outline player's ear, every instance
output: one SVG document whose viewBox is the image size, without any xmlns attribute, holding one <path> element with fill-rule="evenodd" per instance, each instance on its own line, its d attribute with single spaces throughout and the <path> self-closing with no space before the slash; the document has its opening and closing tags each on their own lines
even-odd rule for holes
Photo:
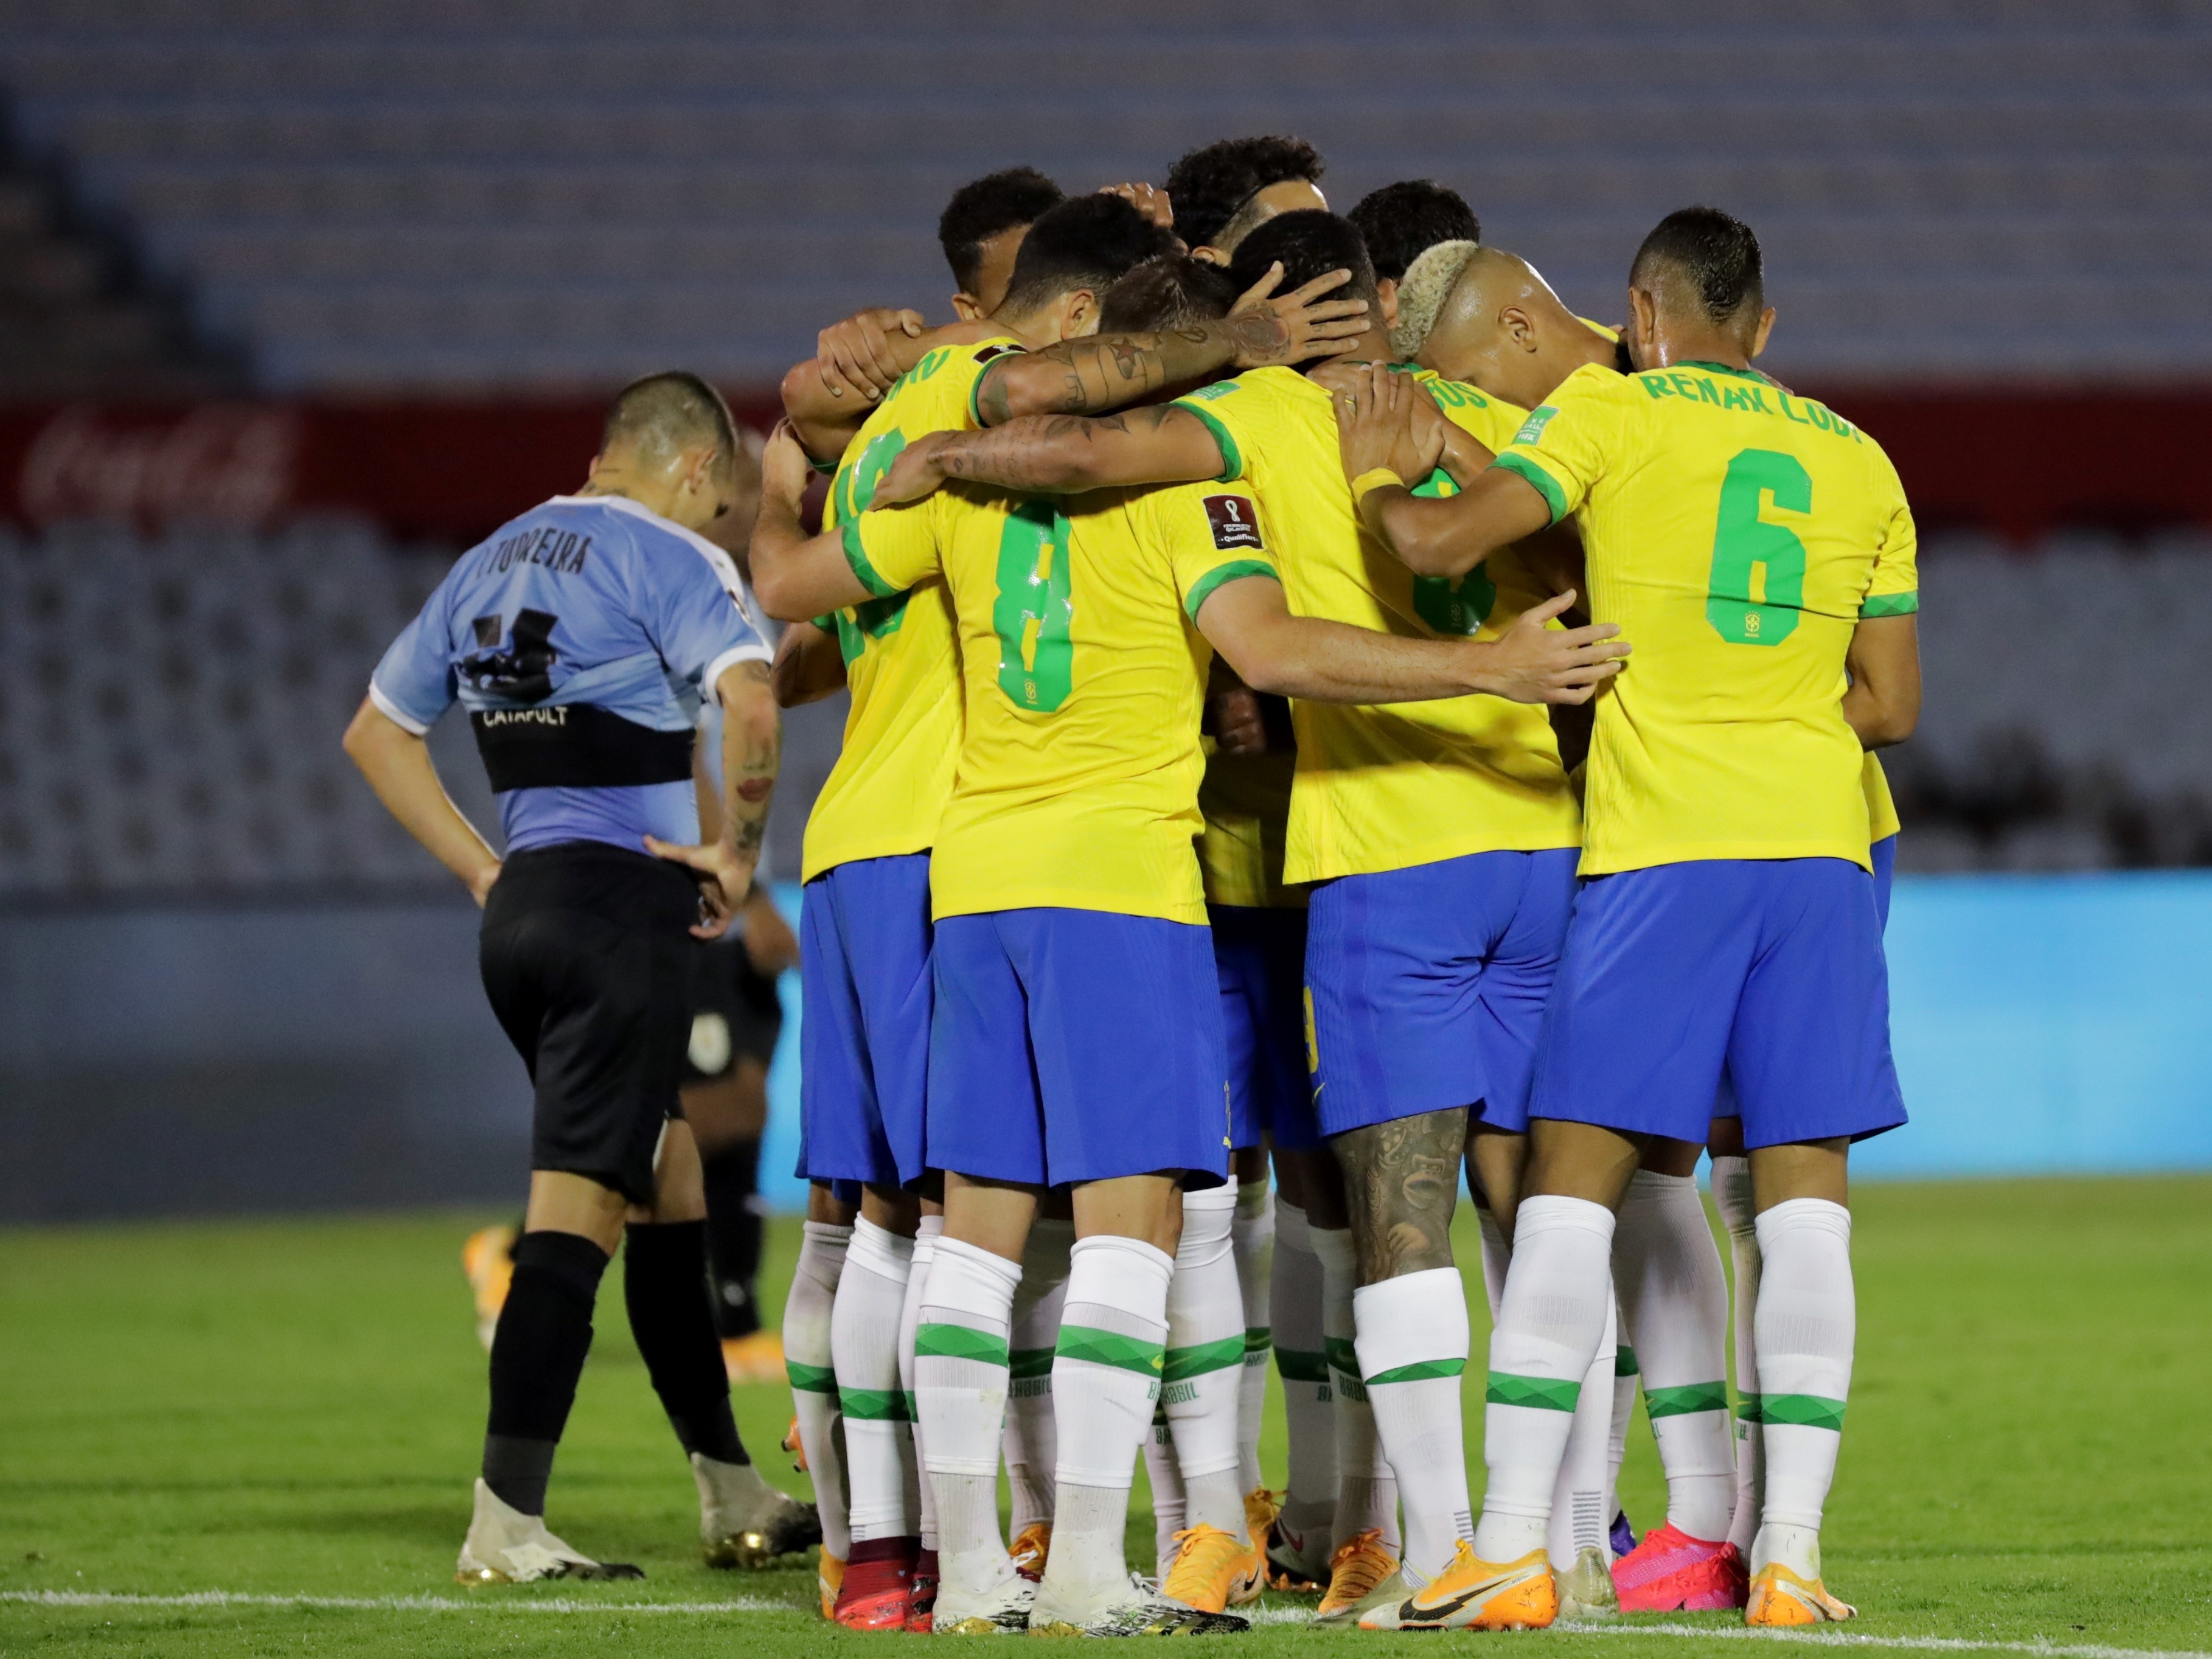
<svg viewBox="0 0 2212 1659">
<path fill-rule="evenodd" d="M 1087 289 L 1078 289 L 1066 296 L 1061 302 L 1060 335 L 1062 339 L 1072 339 L 1096 334 L 1098 327 L 1100 312 L 1097 294 Z"/>
<path fill-rule="evenodd" d="M 1386 331 L 1395 327 L 1399 319 L 1398 284 L 1394 279 L 1378 278 L 1376 283 L 1380 312 L 1383 327 Z"/>
<path fill-rule="evenodd" d="M 1525 310 L 1519 307 L 1510 306 L 1501 309 L 1498 317 L 1500 329 L 1516 349 L 1531 354 L 1539 349 L 1540 343 L 1534 320 Z"/>
<path fill-rule="evenodd" d="M 1230 257 L 1212 246 L 1202 244 L 1189 249 L 1190 257 L 1199 261 L 1226 269 L 1231 263 Z"/>
<path fill-rule="evenodd" d="M 1776 316 L 1775 308 L 1770 306 L 1762 309 L 1747 355 L 1751 358 L 1756 359 L 1765 349 Z"/>
<path fill-rule="evenodd" d="M 1655 361 L 1651 348 L 1656 335 L 1656 306 L 1653 294 L 1643 288 L 1632 286 L 1629 290 L 1629 313 L 1626 334 L 1630 348 L 1632 361 L 1641 366 L 1651 364 Z"/>
<path fill-rule="evenodd" d="M 957 316 L 963 322 L 981 321 L 986 314 L 975 298 L 965 290 L 955 293 L 951 297 L 951 304 Z"/>
</svg>

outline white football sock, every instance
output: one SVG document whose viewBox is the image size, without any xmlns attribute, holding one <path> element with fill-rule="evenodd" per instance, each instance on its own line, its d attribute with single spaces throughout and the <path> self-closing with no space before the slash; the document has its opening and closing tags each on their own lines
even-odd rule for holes
<svg viewBox="0 0 2212 1659">
<path fill-rule="evenodd" d="M 1622 1513 L 1618 1490 L 1619 1473 L 1625 1458 L 1626 1440 L 1632 1419 L 1639 1381 L 1638 1361 L 1629 1342 L 1622 1339 L 1617 1342 L 1613 1383 L 1611 1421 L 1608 1439 L 1608 1464 L 1606 1508 L 1609 1531 L 1611 1517 Z M 1621 1322 L 1616 1318 L 1617 1331 Z"/>
<path fill-rule="evenodd" d="M 915 1495 L 921 1548 L 934 1553 L 939 1543 L 933 1486 L 923 1472 L 926 1463 L 915 1391 L 915 1348 L 929 1267 L 943 1228 L 943 1215 L 924 1214 L 920 1220 L 899 1325 L 899 1368 L 914 1453 L 913 1464 L 919 1477 Z"/>
<path fill-rule="evenodd" d="M 1760 1432 L 1755 1312 L 1761 1275 L 1760 1255 L 1755 1224 L 1756 1209 L 1747 1158 L 1714 1157 L 1711 1161 L 1711 1188 L 1716 1205 L 1729 1233 L 1734 1274 L 1733 1322 L 1738 1412 L 1735 1425 L 1735 1486 L 1729 1540 L 1747 1560 L 1758 1528 L 1764 1492 L 1765 1462 L 1764 1440 Z"/>
<path fill-rule="evenodd" d="M 1244 1521 L 1240 1486 L 1239 1406 L 1246 1327 L 1231 1240 L 1237 1192 L 1227 1185 L 1184 1195 L 1182 1224 L 1166 1304 L 1168 1338 L 1159 1396 L 1172 1431 L 1186 1498 L 1185 1526 L 1207 1525 L 1242 1536 Z"/>
<path fill-rule="evenodd" d="M 1322 1328 L 1322 1273 L 1318 1257 L 1314 1253 L 1304 1211 L 1276 1197 L 1275 1248 L 1269 1306 L 1276 1365 L 1285 1399 L 1288 1474 L 1282 1519 L 1286 1530 L 1299 1536 L 1310 1530 L 1326 1534 L 1333 1529 L 1338 1495 L 1334 1408 Z"/>
<path fill-rule="evenodd" d="M 1607 1297 L 1604 1334 L 1577 1394 L 1571 1426 L 1554 1487 L 1547 1535 L 1547 1547 L 1554 1570 L 1562 1573 L 1572 1568 L 1583 1548 L 1595 1547 L 1609 1557 L 1609 1457 L 1613 1399 L 1617 1321 L 1612 1297 Z"/>
<path fill-rule="evenodd" d="M 838 1404 L 832 1347 L 833 1305 L 854 1229 L 811 1221 L 804 1223 L 803 1243 L 786 1304 L 782 1330 L 786 1361 L 801 1444 L 814 1488 L 825 1551 L 842 1561 L 851 1554 L 844 1471 L 839 1447 Z"/>
<path fill-rule="evenodd" d="M 1393 1554 L 1400 1549 L 1397 1486 L 1376 1433 L 1372 1411 L 1360 1373 L 1355 1340 L 1354 1295 L 1358 1287 L 1355 1247 L 1349 1230 L 1327 1230 L 1309 1226 L 1309 1237 L 1322 1274 L 1322 1317 L 1334 1408 L 1339 1495 L 1332 1530 L 1332 1551 L 1364 1530 L 1377 1529 Z"/>
<path fill-rule="evenodd" d="M 1238 1484 L 1245 1493 L 1266 1486 L 1258 1453 L 1265 1407 L 1267 1358 L 1272 1342 L 1270 1311 L 1275 1220 L 1267 1178 L 1238 1185 L 1232 1236 L 1233 1253 L 1245 1327 L 1238 1408 L 1239 1439 Z"/>
<path fill-rule="evenodd" d="M 1144 1443 L 1144 1459 L 1152 1492 L 1155 1538 L 1155 1576 L 1164 1582 L 1177 1551 L 1173 1534 L 1185 1526 L 1186 1498 L 1172 1431 L 1164 1407 L 1158 1410 Z"/>
<path fill-rule="evenodd" d="M 1492 1211 L 1486 1206 L 1477 1206 L 1477 1216 L 1481 1249 L 1480 1254 L 1486 1294 L 1493 1327 L 1497 1320 L 1511 1254 L 1501 1225 Z"/>
<path fill-rule="evenodd" d="M 832 1310 L 831 1338 L 840 1408 L 844 1415 L 849 1531 L 854 1542 L 918 1535 L 906 1499 L 912 1449 L 898 1374 L 898 1320 L 902 1310 L 914 1243 L 862 1218 L 856 1221 Z"/>
<path fill-rule="evenodd" d="M 1601 1344 L 1612 1303 L 1609 1256 L 1614 1216 L 1602 1206 L 1570 1197 L 1542 1196 L 1524 1200 L 1518 1207 L 1510 1267 L 1489 1351 L 1484 1449 L 1489 1480 L 1474 1547 L 1478 1558 L 1494 1563 L 1511 1562 L 1546 1546 L 1553 1495 L 1565 1452 L 1583 1381 Z"/>
<path fill-rule="evenodd" d="M 1674 1176 L 1640 1170 L 1634 1174 L 1619 1210 L 1613 1256 L 1622 1312 L 1643 1375 L 1646 1409 L 1668 1486 L 1668 1522 L 1692 1538 L 1711 1542 L 1726 1539 L 1734 1509 L 1735 1477 L 1726 1381 L 1728 1296 L 1724 1273 L 1693 1176 Z"/>
<path fill-rule="evenodd" d="M 1053 1473 L 1057 1445 L 1052 1384 L 1052 1369 L 1074 1237 L 1072 1220 L 1040 1218 L 1033 1223 L 1024 1249 L 1022 1282 L 1013 1306 L 1011 1340 L 1009 1400 L 1003 1447 L 1012 1498 L 1011 1533 L 1017 1537 L 1034 1523 L 1049 1524 L 1053 1517 Z"/>
<path fill-rule="evenodd" d="M 933 1255 L 917 1334 L 915 1370 L 917 1408 L 937 1507 L 941 1570 L 946 1579 L 971 1589 L 985 1589 L 1012 1573 L 998 1522 L 997 1481 L 1007 1382 L 1008 1329 L 1021 1267 L 971 1243 L 940 1236 Z"/>
<path fill-rule="evenodd" d="M 1174 1259 L 1140 1240 L 1104 1234 L 1079 1240 L 1074 1245 L 1053 1377 L 1059 1443 L 1053 1540 L 1044 1587 L 1061 1607 L 1093 1605 L 1128 1594 L 1123 1533 L 1135 1462 L 1155 1411 L 1167 1335 L 1166 1304 Z"/>
<path fill-rule="evenodd" d="M 1403 1569 L 1408 1586 L 1418 1589 L 1449 1566 L 1460 1540 L 1473 1536 L 1463 1447 L 1462 1391 L 1470 1338 L 1462 1279 L 1456 1267 L 1425 1270 L 1361 1287 L 1355 1293 L 1356 1348 L 1376 1426 L 1389 1465 L 1396 1474 L 1404 1510 Z"/>
<path fill-rule="evenodd" d="M 1818 1531 L 1837 1461 L 1852 1368 L 1856 1328 L 1855 1290 L 1850 1257 L 1850 1212 L 1833 1201 L 1808 1198 L 1778 1203 L 1756 1217 L 1756 1231 L 1764 1263 L 1756 1313 L 1761 1425 L 1767 1461 L 1764 1510 L 1750 1560 L 1753 1573 L 1777 1561 L 1808 1578 L 1820 1576 Z"/>
</svg>

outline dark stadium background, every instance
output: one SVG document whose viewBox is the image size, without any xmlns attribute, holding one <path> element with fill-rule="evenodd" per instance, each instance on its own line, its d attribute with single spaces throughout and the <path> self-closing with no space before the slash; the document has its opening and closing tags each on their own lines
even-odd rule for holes
<svg viewBox="0 0 2212 1659">
<path fill-rule="evenodd" d="M 1895 1175 L 2212 1165 L 2212 706 L 2201 676 L 2212 629 L 2212 7 L 1900 0 L 1804 8 L 1733 0 L 1559 0 L 1543 7 L 1142 0 L 1084 14 L 1018 3 L 740 5 L 407 0 L 0 0 L 0 1221 L 507 1199 L 517 1192 L 526 1085 L 476 988 L 472 908 L 378 808 L 337 748 L 371 663 L 454 554 L 507 516 L 580 480 L 605 392 L 635 373 L 678 365 L 708 372 L 756 422 L 816 328 L 866 302 L 948 313 L 934 216 L 964 179 L 1030 161 L 1072 189 L 1160 175 L 1186 146 L 1236 132 L 1297 131 L 1322 147 L 1335 206 L 1396 177 L 1435 176 L 1468 196 L 1492 242 L 1531 257 L 1586 315 L 1615 318 L 1628 255 L 1662 212 L 1700 200 L 1736 211 L 1762 234 L 1779 322 L 1768 365 L 1880 437 L 1897 460 L 1922 523 L 1928 711 L 1891 766 L 1905 818 L 1893 951 L 1898 1055 L 1916 1126 L 1869 1149 L 1863 1168 Z M 793 715 L 769 859 L 789 883 L 806 804 L 835 756 L 836 705 Z M 493 826 L 468 742 L 447 726 L 436 740 L 457 795 Z M 787 1168 L 793 1079 L 786 1055 L 769 1162 Z"/>
</svg>

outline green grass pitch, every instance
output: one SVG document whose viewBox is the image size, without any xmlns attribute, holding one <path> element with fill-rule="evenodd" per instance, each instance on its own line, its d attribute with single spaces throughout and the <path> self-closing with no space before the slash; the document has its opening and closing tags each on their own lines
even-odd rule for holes
<svg viewBox="0 0 2212 1659">
<path fill-rule="evenodd" d="M 11 1655 L 843 1655 L 908 1638 L 828 1630 L 807 1610 L 811 1573 L 715 1574 L 697 1565 L 694 1492 L 631 1346 L 614 1276 L 555 1482 L 552 1523 L 586 1551 L 646 1565 L 645 1583 L 462 1590 L 451 1581 L 483 1420 L 484 1380 L 457 1253 L 470 1217 L 411 1217 L 0 1232 L 0 1650 Z M 1855 1624 L 1803 1639 L 1899 1649 L 2212 1650 L 2212 1177 L 1865 1187 L 1856 1200 L 1861 1319 L 1856 1378 L 1826 1548 L 1830 1585 L 1863 1610 Z M 1477 1638 L 1620 1655 L 1729 1653 L 1748 1634 L 1726 1614 L 1639 1618 L 1601 1629 Z M 1298 1627 L 1299 1601 L 1271 1596 L 1246 1652 L 1303 1652 L 1387 1639 Z M 775 1445 L 789 1412 L 781 1389 L 739 1389 L 739 1425 L 764 1467 L 803 1492 Z M 1662 1518 L 1663 1495 L 1649 1436 L 1639 1419 L 1621 1486 L 1628 1511 L 1644 1527 Z M 797 1226 L 775 1230 L 771 1301 L 788 1275 Z M 1149 1517 L 1132 1516 L 1132 1560 L 1149 1555 Z M 1282 1472 L 1279 1417 L 1265 1449 L 1271 1477 Z M 1461 1260 L 1475 1259 L 1471 1217 L 1462 1211 Z"/>
</svg>

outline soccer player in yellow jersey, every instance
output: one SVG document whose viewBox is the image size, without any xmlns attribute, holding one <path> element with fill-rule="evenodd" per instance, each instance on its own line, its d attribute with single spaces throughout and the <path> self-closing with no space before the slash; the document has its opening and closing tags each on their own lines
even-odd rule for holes
<svg viewBox="0 0 2212 1659">
<path fill-rule="evenodd" d="M 787 616 L 942 579 L 951 594 L 962 641 L 966 722 L 957 778 L 933 854 L 937 1000 L 932 1036 L 928 1160 L 946 1170 L 946 1227 L 933 1263 L 918 1342 L 916 1392 L 942 1539 L 938 1629 L 1006 1627 L 1029 1613 L 998 1533 L 994 1480 L 1009 1310 L 1038 1190 L 1073 1184 L 1079 1237 L 1053 1380 L 1060 1448 L 1053 1547 L 1031 1628 L 1110 1632 L 1201 1623 L 1211 1614 L 1132 1595 L 1120 1546 L 1131 1469 L 1158 1384 L 1178 1185 L 1216 1185 L 1224 1171 L 1228 1122 L 1218 995 L 1197 860 L 1198 710 L 1210 641 L 1252 685 L 1310 698 L 1371 703 L 1485 690 L 1531 698 L 1584 698 L 1620 650 L 1596 630 L 1547 630 L 1536 613 L 1496 641 L 1400 638 L 1288 614 L 1267 543 L 1273 531 L 1249 491 L 1192 489 L 1109 494 L 1062 507 L 984 490 L 952 491 L 902 512 L 870 511 L 837 533 L 802 543 L 765 510 L 753 557 L 764 606 Z M 1193 1560 L 1192 1577 L 1226 1589 L 1212 1567 L 1252 1553 L 1233 1480 L 1221 1512 L 1202 1514 L 1194 1489 L 1191 1532 L 1221 1563 Z M 769 500 L 794 459 L 784 441 L 770 448 Z"/>
<path fill-rule="evenodd" d="M 1494 1133 L 1478 1139 L 1477 1179 L 1492 1146 L 1518 1135 L 1543 1004 L 1565 932 L 1581 830 L 1577 805 L 1543 712 L 1486 701 L 1397 708 L 1343 708 L 1293 701 L 1299 754 L 1288 832 L 1285 879 L 1315 883 L 1306 969 L 1316 1110 L 1351 1193 L 1351 1237 L 1314 1234 L 1345 1299 L 1332 1346 L 1340 1397 L 1372 1413 L 1405 1509 L 1404 1582 L 1417 1587 L 1449 1567 L 1469 1523 L 1457 1401 L 1468 1345 L 1463 1294 L 1448 1237 L 1459 1161 L 1471 1117 Z M 1043 420 L 932 441 L 902 457 L 879 499 L 903 499 L 949 476 L 1019 489 L 1075 491 L 1106 484 L 1206 478 L 1251 481 L 1279 541 L 1282 575 L 1294 611 L 1418 639 L 1492 635 L 1564 607 L 1516 550 L 1449 579 L 1421 578 L 1358 531 L 1351 490 L 1328 467 L 1337 432 L 1330 394 L 1296 372 L 1266 368 L 1158 408 L 1103 421 Z M 1232 280 L 1279 262 L 1288 283 L 1312 270 L 1352 266 L 1352 295 L 1376 296 L 1358 232 L 1334 216 L 1301 211 L 1271 219 L 1239 246 Z M 1522 417 L 1477 392 L 1437 383 L 1433 393 L 1453 418 L 1504 442 Z M 1389 342 L 1378 325 L 1361 349 L 1387 361 Z M 1323 1618 L 1353 1611 L 1334 1595 L 1323 1601 Z M 1442 474 L 1422 486 L 1441 495 L 1456 485 Z"/>
<path fill-rule="evenodd" d="M 1746 1381 L 1732 1458 L 1727 1404 L 1728 1289 L 1694 1180 L 1697 1146 L 1664 1141 L 1646 1149 L 1617 1224 L 1613 1256 L 1630 1367 L 1639 1365 L 1670 1494 L 1666 1523 L 1637 1543 L 1628 1536 L 1614 1572 L 1625 1612 L 1744 1606 L 1763 1462 L 1756 1389 Z M 1506 252 L 1466 249 L 1451 265 L 1452 286 L 1434 296 L 1434 319 L 1416 348 L 1418 361 L 1532 407 L 1541 404 L 1576 368 L 1615 365 L 1616 339 L 1574 316 L 1528 263 Z M 1735 1312 L 1738 1377 L 1756 1377 L 1752 1290 L 1760 1272 L 1749 1174 L 1734 1093 L 1723 1081 L 1710 1133 L 1715 1197 L 1730 1231 L 1739 1289 Z M 1878 757 L 1869 752 L 1863 764 L 1877 907 L 1886 924 L 1899 821 Z M 1634 1369 L 1616 1412 L 1633 1404 Z M 1396 340 L 1407 325 L 1403 306 Z"/>
<path fill-rule="evenodd" d="M 1607 1319 L 1613 1217 L 1641 1155 L 1656 1142 L 1698 1142 L 1723 1074 L 1736 1090 L 1751 1164 L 1764 1264 L 1754 1320 L 1767 1492 L 1751 1561 L 1748 1623 L 1792 1626 L 1850 1616 L 1821 1583 L 1818 1530 L 1848 1396 L 1855 1319 L 1844 1200 L 1848 1142 L 1905 1121 L 1887 1042 L 1887 987 L 1869 856 L 1863 754 L 1908 736 L 1917 714 L 1916 539 L 1902 489 L 1878 444 L 1823 406 L 1783 392 L 1749 368 L 1771 329 L 1756 239 L 1728 215 L 1694 208 L 1670 216 L 1646 239 L 1630 272 L 1630 376 L 1586 366 L 1568 377 L 1471 489 L 1450 502 L 1420 502 L 1376 465 L 1399 447 L 1415 407 L 1380 379 L 1346 414 L 1345 467 L 1361 481 L 1364 523 L 1418 567 L 1446 574 L 1571 512 L 1583 534 L 1594 615 L 1632 627 L 1642 647 L 1633 669 L 1601 704 L 1590 759 L 1583 890 L 1547 1018 L 1532 1106 L 1532 1152 L 1491 1364 L 1486 1438 L 1490 1479 L 1473 1549 L 1412 1613 L 1446 1591 L 1485 1625 L 1549 1623 L 1555 1602 L 1541 1548 L 1568 1413 Z"/>
</svg>

